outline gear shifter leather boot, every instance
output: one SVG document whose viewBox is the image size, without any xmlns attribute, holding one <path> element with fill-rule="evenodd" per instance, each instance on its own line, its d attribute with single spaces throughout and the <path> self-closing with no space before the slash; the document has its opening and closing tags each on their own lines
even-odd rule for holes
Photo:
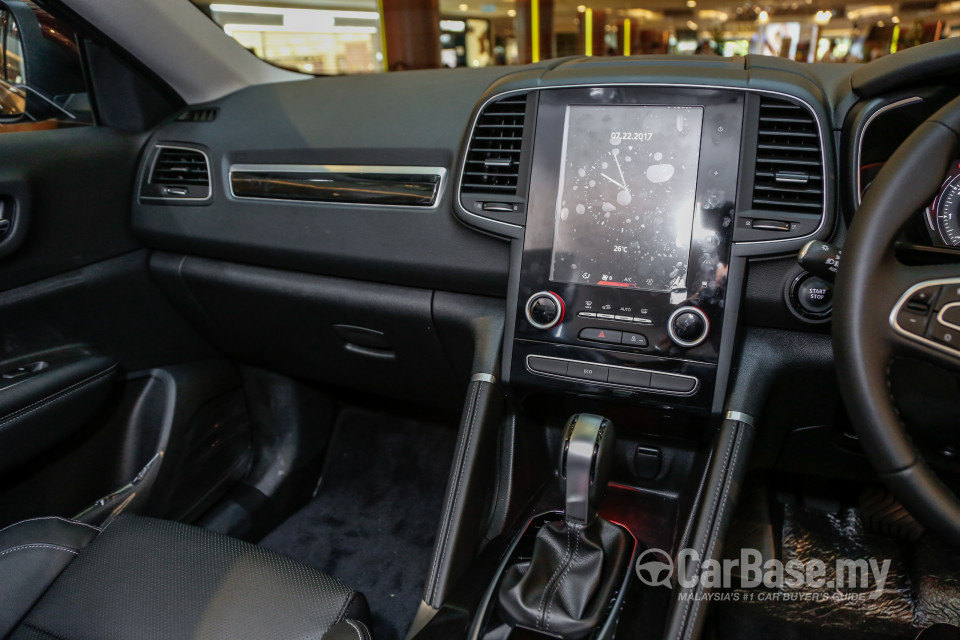
<svg viewBox="0 0 960 640">
<path fill-rule="evenodd" d="M 544 524 L 537 534 L 529 561 L 520 562 L 507 569 L 499 591 L 499 603 L 503 618 L 514 625 L 573 640 L 586 636 L 600 624 L 615 591 L 622 567 L 628 560 L 627 535 L 622 528 L 597 517 L 598 503 L 609 476 L 614 435 L 612 423 L 599 416 L 578 413 L 569 420 L 566 427 L 560 465 L 561 485 L 565 493 L 565 520 Z"/>
<path fill-rule="evenodd" d="M 500 589 L 500 606 L 505 618 L 516 625 L 559 636 L 567 640 L 575 640 L 589 634 L 600 622 L 615 589 L 620 567 L 628 560 L 626 537 L 621 528 L 599 518 L 589 526 L 561 522 L 550 523 L 541 528 L 534 543 L 534 550 L 530 561 L 512 566 L 508 570 Z"/>
</svg>

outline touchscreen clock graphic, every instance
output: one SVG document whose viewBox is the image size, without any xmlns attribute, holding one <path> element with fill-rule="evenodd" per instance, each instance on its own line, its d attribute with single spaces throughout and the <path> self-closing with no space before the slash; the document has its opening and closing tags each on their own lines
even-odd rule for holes
<svg viewBox="0 0 960 640">
<path fill-rule="evenodd" d="M 551 281 L 667 292 L 685 289 L 694 213 L 703 108 L 680 106 L 569 106 L 566 111 L 551 274 Z"/>
</svg>

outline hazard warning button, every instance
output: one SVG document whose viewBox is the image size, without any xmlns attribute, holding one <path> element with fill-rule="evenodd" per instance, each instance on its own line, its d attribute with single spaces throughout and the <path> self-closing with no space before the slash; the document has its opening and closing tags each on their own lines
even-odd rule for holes
<svg viewBox="0 0 960 640">
<path fill-rule="evenodd" d="M 622 337 L 622 332 L 614 330 L 591 328 L 583 328 L 579 334 L 579 339 L 589 341 L 609 343 L 620 344 Z"/>
</svg>

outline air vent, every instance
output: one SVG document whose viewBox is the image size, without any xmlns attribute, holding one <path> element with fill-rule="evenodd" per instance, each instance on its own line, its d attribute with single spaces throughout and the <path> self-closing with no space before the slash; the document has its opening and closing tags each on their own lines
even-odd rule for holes
<svg viewBox="0 0 960 640">
<path fill-rule="evenodd" d="M 211 122 L 215 120 L 220 110 L 216 108 L 197 108 L 195 109 L 190 109 L 181 113 L 176 119 L 177 121 L 184 122 Z"/>
<path fill-rule="evenodd" d="M 820 138 L 816 121 L 807 109 L 797 104 L 783 100 L 765 97 L 761 98 L 758 134 L 758 144 L 752 205 L 755 210 L 789 213 L 822 214 L 824 209 L 824 172 Z"/>
<path fill-rule="evenodd" d="M 488 105 L 478 117 L 468 149 L 461 188 L 463 192 L 478 194 L 494 194 L 500 196 L 516 196 L 518 187 L 524 122 L 527 104 L 527 95 L 501 99 Z"/>
<path fill-rule="evenodd" d="M 152 167 L 149 174 L 149 178 L 141 190 L 141 197 L 149 198 L 204 200 L 211 195 L 209 161 L 205 153 L 197 149 L 158 145 L 155 151 Z"/>
</svg>

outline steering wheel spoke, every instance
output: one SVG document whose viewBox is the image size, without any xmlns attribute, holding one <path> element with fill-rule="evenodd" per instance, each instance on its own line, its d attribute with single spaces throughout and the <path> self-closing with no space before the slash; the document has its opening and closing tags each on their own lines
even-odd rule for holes
<svg viewBox="0 0 960 640">
<path fill-rule="evenodd" d="M 900 286 L 904 291 L 893 307 L 889 317 L 891 354 L 921 359 L 960 372 L 960 273 L 955 265 L 936 265 L 921 267 L 904 267 L 900 274 L 906 282 Z"/>
</svg>

